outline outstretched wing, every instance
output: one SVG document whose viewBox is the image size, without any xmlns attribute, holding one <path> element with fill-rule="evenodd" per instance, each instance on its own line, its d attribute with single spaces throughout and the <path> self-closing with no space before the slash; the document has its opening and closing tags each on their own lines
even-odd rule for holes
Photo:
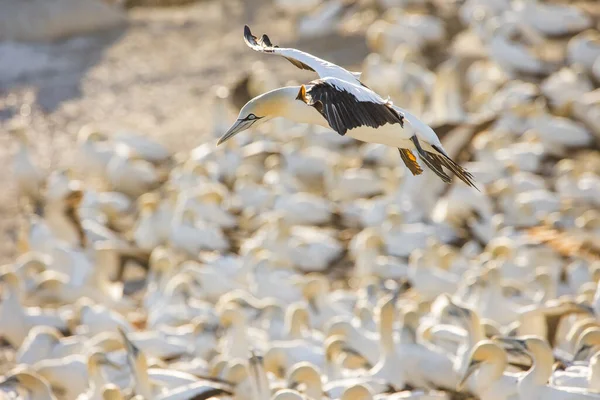
<svg viewBox="0 0 600 400">
<path fill-rule="evenodd" d="M 311 82 L 312 85 L 308 87 L 302 86 L 297 99 L 303 101 L 308 105 L 313 107 L 325 118 L 332 129 L 343 135 L 349 130 L 362 126 L 377 128 L 388 123 L 403 126 L 404 117 L 393 108 L 391 102 L 382 98 L 374 92 L 367 88 L 334 78 L 326 78 Z"/>
<path fill-rule="evenodd" d="M 291 48 L 283 48 L 273 45 L 269 37 L 264 33 L 260 39 L 251 33 L 250 28 L 246 25 L 244 28 L 244 40 L 249 47 L 256 51 L 269 54 L 276 54 L 284 57 L 294 65 L 300 69 L 314 71 L 322 78 L 329 77 L 336 77 L 340 79 L 359 84 L 360 73 L 351 72 L 341 67 L 302 51 Z"/>
</svg>

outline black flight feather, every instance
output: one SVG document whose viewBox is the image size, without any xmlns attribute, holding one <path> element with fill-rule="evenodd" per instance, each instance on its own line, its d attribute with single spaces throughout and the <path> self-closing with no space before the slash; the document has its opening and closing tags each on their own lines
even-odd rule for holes
<svg viewBox="0 0 600 400">
<path fill-rule="evenodd" d="M 363 126 L 368 126 L 373 128 L 377 128 L 386 124 L 398 124 L 403 127 L 404 116 L 395 111 L 390 103 L 379 103 L 368 101 L 360 101 L 351 93 L 343 89 L 332 85 L 328 82 L 323 80 L 317 80 L 312 82 L 312 86 L 306 90 L 306 96 L 299 96 L 300 99 L 309 105 L 315 107 L 327 121 L 332 129 L 344 136 L 348 130 Z"/>
<path fill-rule="evenodd" d="M 275 49 L 280 47 L 276 45 L 273 45 L 269 37 L 265 34 L 262 35 L 261 39 L 259 39 L 251 33 L 250 28 L 245 24 L 244 31 L 244 39 L 248 46 L 257 51 L 262 52 L 271 53 L 275 53 Z M 283 56 L 295 66 L 300 69 L 314 71 L 313 68 L 298 60 Z"/>
</svg>

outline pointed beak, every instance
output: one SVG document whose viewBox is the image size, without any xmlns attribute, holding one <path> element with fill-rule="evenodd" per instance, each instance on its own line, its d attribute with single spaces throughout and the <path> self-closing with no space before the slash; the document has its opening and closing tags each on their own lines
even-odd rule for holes
<svg viewBox="0 0 600 400">
<path fill-rule="evenodd" d="M 243 131 L 248 129 L 257 120 L 252 120 L 238 119 L 222 137 L 217 141 L 217 146 L 225 142 L 239 133 Z"/>
<path fill-rule="evenodd" d="M 456 390 L 460 392 L 464 388 L 467 381 L 472 374 L 476 371 L 479 366 L 479 362 L 472 360 L 467 369 L 461 379 L 458 383 L 456 387 Z"/>
</svg>

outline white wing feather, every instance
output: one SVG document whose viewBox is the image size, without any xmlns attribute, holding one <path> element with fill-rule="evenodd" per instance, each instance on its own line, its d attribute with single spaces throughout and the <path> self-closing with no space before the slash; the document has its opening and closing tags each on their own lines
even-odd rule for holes
<svg viewBox="0 0 600 400">
<path fill-rule="evenodd" d="M 416 135 L 420 142 L 424 143 L 426 145 L 435 146 L 441 150 L 443 155 L 447 155 L 437 135 L 433 129 L 414 115 L 406 110 L 401 108 L 394 105 L 393 107 L 397 112 L 401 113 L 404 117 L 405 122 L 409 124 L 414 130 Z M 432 148 L 430 149 L 436 152 L 439 152 Z"/>
<path fill-rule="evenodd" d="M 359 80 L 361 73 L 355 72 L 351 72 L 339 66 L 305 52 L 292 48 L 283 48 L 272 45 L 269 38 L 265 35 L 260 39 L 252 35 L 248 26 L 245 26 L 244 33 L 244 40 L 249 47 L 256 51 L 268 54 L 276 54 L 286 58 L 295 60 L 309 67 L 317 73 L 321 79 L 328 77 L 336 78 L 356 84 L 360 84 Z"/>
</svg>

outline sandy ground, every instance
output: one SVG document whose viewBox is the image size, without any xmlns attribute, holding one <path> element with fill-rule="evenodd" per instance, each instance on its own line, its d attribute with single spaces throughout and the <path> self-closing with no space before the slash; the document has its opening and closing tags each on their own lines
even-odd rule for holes
<svg viewBox="0 0 600 400">
<path fill-rule="evenodd" d="M 0 164 L 6 166 L 0 175 L 0 262 L 6 262 L 14 256 L 18 208 L 10 164 L 10 156 L 16 149 L 16 145 L 3 128 L 14 119 L 25 118 L 31 125 L 30 135 L 37 159 L 47 170 L 70 166 L 77 132 L 82 126 L 91 122 L 108 132 L 120 129 L 132 129 L 156 139 L 174 152 L 192 148 L 206 141 L 213 122 L 211 115 L 212 87 L 216 84 L 230 85 L 250 69 L 253 61 L 262 60 L 276 73 L 302 81 L 313 79 L 312 74 L 297 70 L 284 59 L 270 58 L 250 51 L 241 39 L 243 23 L 249 23 L 256 32 L 267 32 L 282 45 L 295 44 L 347 66 L 356 66 L 367 52 L 362 37 L 344 38 L 345 47 L 340 51 L 335 39 L 299 43 L 295 41 L 293 23 L 261 0 L 245 0 L 239 3 L 228 1 L 202 1 L 191 6 L 172 9 L 133 9 L 128 27 L 121 31 L 76 38 L 53 44 L 28 44 L 0 43 L 0 115 Z"/>
</svg>

